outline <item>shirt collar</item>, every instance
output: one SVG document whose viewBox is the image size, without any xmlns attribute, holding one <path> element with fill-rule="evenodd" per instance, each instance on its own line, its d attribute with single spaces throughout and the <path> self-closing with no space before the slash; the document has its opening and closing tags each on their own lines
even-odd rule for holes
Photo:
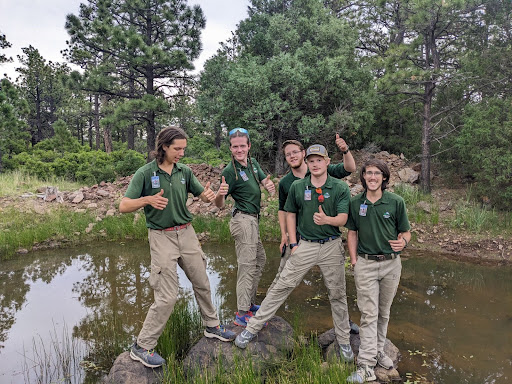
<svg viewBox="0 0 512 384">
<path fill-rule="evenodd" d="M 381 204 L 388 203 L 389 201 L 389 193 L 386 189 L 385 191 L 384 189 L 382 197 L 373 204 Z M 367 200 L 366 195 L 367 191 L 365 190 L 361 197 L 361 200 L 364 201 L 370 202 L 371 201 Z"/>
</svg>

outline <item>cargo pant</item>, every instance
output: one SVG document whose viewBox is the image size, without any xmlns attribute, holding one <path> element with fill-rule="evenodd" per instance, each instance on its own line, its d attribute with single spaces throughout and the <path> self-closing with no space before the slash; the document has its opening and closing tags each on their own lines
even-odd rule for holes
<svg viewBox="0 0 512 384">
<path fill-rule="evenodd" d="M 280 264 L 275 277 L 273 281 L 267 291 L 268 292 L 270 291 L 279 279 L 281 273 L 284 268 L 285 265 L 291 254 L 291 249 L 290 251 L 289 245 L 285 245 L 286 247 L 285 254 L 281 257 L 280 262 Z"/>
<path fill-rule="evenodd" d="M 266 260 L 266 255 L 259 234 L 259 224 L 257 218 L 243 213 L 237 213 L 230 221 L 230 231 L 235 241 L 235 247 L 238 267 L 236 292 L 237 298 L 237 309 L 243 311 L 248 311 L 251 305 L 255 303 L 257 289 L 263 270 Z"/>
<path fill-rule="evenodd" d="M 149 282 L 154 291 L 154 301 L 147 314 L 142 328 L 137 339 L 137 344 L 146 349 L 154 348 L 172 312 L 178 297 L 179 284 L 178 280 L 177 265 L 181 267 L 192 284 L 195 297 L 205 326 L 214 327 L 220 324 L 216 310 L 212 303 L 210 285 L 206 270 L 206 262 L 203 251 L 192 226 L 191 225 L 184 229 L 173 231 L 166 231 L 149 229 L 149 240 L 151 256 L 151 270 Z"/>
<path fill-rule="evenodd" d="M 355 282 L 357 293 L 357 302 L 361 315 L 360 334 L 360 346 L 358 358 L 358 364 L 365 364 L 371 366 L 375 366 L 377 362 L 377 351 L 384 351 L 384 344 L 386 339 L 387 331 L 390 315 L 390 308 L 398 287 L 402 268 L 400 257 L 392 260 L 381 261 L 367 260 L 362 257 L 358 257 L 354 269 Z"/>
<path fill-rule="evenodd" d="M 318 265 L 322 273 L 328 292 L 336 337 L 339 344 L 349 344 L 350 338 L 350 330 L 346 291 L 344 259 L 344 250 L 341 237 L 323 244 L 301 240 L 296 250 L 286 262 L 278 280 L 267 294 L 258 311 L 249 321 L 247 328 L 251 333 L 256 334 L 262 329 L 267 321 L 274 316 L 277 311 L 297 285 L 302 281 L 304 276 L 313 266 Z"/>
</svg>

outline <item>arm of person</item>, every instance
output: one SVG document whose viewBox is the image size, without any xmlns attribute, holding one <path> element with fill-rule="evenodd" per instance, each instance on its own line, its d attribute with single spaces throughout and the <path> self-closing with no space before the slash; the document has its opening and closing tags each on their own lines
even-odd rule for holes
<svg viewBox="0 0 512 384">
<path fill-rule="evenodd" d="M 266 175 L 268 176 L 262 180 L 261 183 L 263 186 L 270 194 L 272 197 L 275 193 L 275 187 L 274 183 L 270 180 L 270 175 Z"/>
<path fill-rule="evenodd" d="M 120 213 L 126 213 L 133 212 L 145 206 L 150 205 L 154 208 L 159 210 L 163 210 L 167 206 L 168 200 L 167 198 L 163 197 L 164 190 L 162 188 L 161 191 L 154 195 L 150 196 L 144 196 L 139 198 L 133 199 L 127 197 L 123 197 L 120 203 L 119 208 Z"/>
<path fill-rule="evenodd" d="M 283 246 L 287 246 L 288 244 L 287 226 L 286 221 L 287 212 L 279 209 L 278 214 L 278 218 L 281 234 L 281 242 L 279 248 L 282 253 Z"/>
<path fill-rule="evenodd" d="M 291 244 L 298 244 L 298 242 L 296 234 L 296 213 L 292 212 L 286 212 L 286 226 L 288 230 L 289 242 Z M 297 247 L 297 245 L 296 245 L 291 249 L 291 253 L 293 253 Z"/>
<path fill-rule="evenodd" d="M 350 230 L 348 231 L 347 240 L 348 250 L 350 258 L 351 265 L 353 266 L 356 264 L 357 260 L 357 256 L 358 236 L 358 232 L 356 231 Z"/>
<path fill-rule="evenodd" d="M 343 154 L 343 161 L 344 169 L 348 172 L 355 172 L 356 170 L 356 164 L 354 159 L 350 151 L 349 152 L 349 147 L 343 138 L 340 137 L 339 134 L 336 134 L 336 138 L 335 142 L 339 149 Z"/>
<path fill-rule="evenodd" d="M 229 188 L 229 184 L 225 181 L 225 176 L 221 176 L 221 183 L 218 190 L 214 200 L 215 204 L 218 208 L 223 208 L 225 204 L 225 200 L 226 196 L 228 194 Z"/>
<path fill-rule="evenodd" d="M 405 232 L 400 232 L 397 237 L 397 240 L 390 240 L 388 241 L 391 247 L 394 252 L 399 252 L 401 251 L 407 246 L 411 239 L 411 234 L 410 230 Z"/>
</svg>

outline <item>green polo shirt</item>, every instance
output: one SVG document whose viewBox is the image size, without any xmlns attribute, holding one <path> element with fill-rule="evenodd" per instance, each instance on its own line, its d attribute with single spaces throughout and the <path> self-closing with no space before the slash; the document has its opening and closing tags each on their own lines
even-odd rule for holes
<svg viewBox="0 0 512 384">
<path fill-rule="evenodd" d="M 162 210 L 155 209 L 150 205 L 145 206 L 144 210 L 146 218 L 146 227 L 153 229 L 163 229 L 178 225 L 182 225 L 191 222 L 193 217 L 186 206 L 189 192 L 198 197 L 204 190 L 202 186 L 192 172 L 190 168 L 182 164 L 178 163 L 174 165 L 171 175 L 159 168 L 155 160 L 137 170 L 132 179 L 124 196 L 131 199 L 135 199 L 146 196 L 151 196 L 157 194 L 162 188 L 164 191 L 163 197 L 168 198 L 168 205 Z M 157 175 L 160 187 L 152 188 L 151 177 Z"/>
<path fill-rule="evenodd" d="M 291 185 L 286 203 L 284 209 L 287 212 L 297 213 L 297 231 L 303 237 L 309 240 L 319 240 L 334 236 L 340 236 L 341 233 L 339 227 L 328 225 L 318 225 L 313 222 L 313 214 L 318 211 L 319 203 L 318 198 L 319 194 L 316 192 L 316 188 L 311 183 L 311 176 L 309 175 L 304 178 L 296 181 Z M 323 210 L 326 215 L 334 217 L 341 213 L 348 213 L 349 209 L 350 191 L 348 185 L 343 181 L 334 178 L 328 175 L 326 182 L 321 188 L 324 196 L 324 201 L 322 205 Z M 306 201 L 307 191 L 311 189 L 311 199 Z"/>
<path fill-rule="evenodd" d="M 405 204 L 403 198 L 393 193 L 383 190 L 383 197 L 373 204 L 366 198 L 366 191 L 353 197 L 350 202 L 350 212 L 346 227 L 350 230 L 358 231 L 358 243 L 357 254 L 387 254 L 394 253 L 387 240 L 396 240 L 399 233 L 409 231 L 410 227 Z M 367 205 L 366 216 L 361 216 L 361 204 Z"/>
<path fill-rule="evenodd" d="M 279 210 L 284 212 L 284 207 L 287 199 L 290 188 L 293 182 L 301 178 L 296 177 L 291 171 L 280 180 L 279 185 Z M 344 178 L 352 173 L 345 170 L 343 162 L 335 165 L 329 165 L 327 170 L 328 174 L 338 179 Z M 307 176 L 310 174 L 309 169 L 305 176 Z"/>
<path fill-rule="evenodd" d="M 234 163 L 236 168 L 237 178 L 235 175 L 235 171 L 233 167 L 233 162 L 231 162 L 226 166 L 222 172 L 221 177 L 224 176 L 227 184 L 229 185 L 228 194 L 232 196 L 235 202 L 235 208 L 247 213 L 257 214 L 260 212 L 261 204 L 261 196 L 260 181 L 266 177 L 259 164 L 253 157 L 249 163 L 249 160 L 246 168 L 234 159 Z M 251 171 L 250 167 L 251 161 L 253 168 Z"/>
</svg>

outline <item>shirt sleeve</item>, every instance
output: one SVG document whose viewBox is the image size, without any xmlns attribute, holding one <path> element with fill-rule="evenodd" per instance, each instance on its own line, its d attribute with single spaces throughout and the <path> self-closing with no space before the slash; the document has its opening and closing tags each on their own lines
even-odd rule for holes
<svg viewBox="0 0 512 384">
<path fill-rule="evenodd" d="M 228 192 L 225 196 L 232 194 L 235 188 L 235 176 L 234 172 L 237 170 L 231 167 L 225 167 L 221 174 L 220 181 L 221 183 L 222 181 L 222 176 L 224 176 L 225 180 L 229 187 L 228 188 Z"/>
<path fill-rule="evenodd" d="M 126 191 L 124 196 L 131 199 L 136 199 L 141 197 L 143 193 L 144 184 L 144 180 L 145 178 L 144 174 L 141 170 L 137 170 L 133 177 L 132 178 Z"/>
<path fill-rule="evenodd" d="M 350 195 L 350 191 L 347 184 L 344 182 L 340 182 L 339 185 L 339 194 L 337 204 L 337 214 L 344 213 L 349 213 Z"/>
<path fill-rule="evenodd" d="M 278 210 L 280 211 L 284 211 L 284 207 L 286 202 L 287 197 L 287 193 L 285 192 L 284 185 L 280 182 L 278 186 L 279 196 L 279 206 Z"/>
<path fill-rule="evenodd" d="M 188 192 L 192 193 L 196 197 L 200 195 L 204 190 L 204 188 L 200 183 L 196 177 L 191 170 L 188 170 L 189 185 Z"/>
<path fill-rule="evenodd" d="M 404 200 L 400 196 L 400 198 L 397 202 L 397 228 L 399 232 L 406 232 L 410 230 L 411 229 Z"/>
<path fill-rule="evenodd" d="M 298 211 L 298 207 L 297 202 L 295 198 L 295 192 L 296 188 L 295 181 L 291 186 L 291 187 L 288 194 L 284 208 L 284 211 L 288 212 L 297 213 Z"/>
<path fill-rule="evenodd" d="M 261 168 L 261 167 L 258 162 L 254 159 L 252 159 L 253 164 L 255 165 L 257 169 L 257 173 L 259 180 L 260 184 L 267 176 L 263 171 Z"/>
<path fill-rule="evenodd" d="M 357 213 L 356 207 L 357 203 L 354 199 L 353 197 L 350 201 L 348 219 L 345 225 L 346 228 L 350 230 L 357 231 L 358 231 L 358 227 L 356 222 L 356 218 L 355 216 Z"/>
<path fill-rule="evenodd" d="M 344 167 L 344 163 L 340 163 L 332 165 L 334 164 L 329 165 L 327 171 L 329 175 L 338 179 L 340 179 L 350 175 L 352 173 L 347 171 L 346 171 Z"/>
</svg>

